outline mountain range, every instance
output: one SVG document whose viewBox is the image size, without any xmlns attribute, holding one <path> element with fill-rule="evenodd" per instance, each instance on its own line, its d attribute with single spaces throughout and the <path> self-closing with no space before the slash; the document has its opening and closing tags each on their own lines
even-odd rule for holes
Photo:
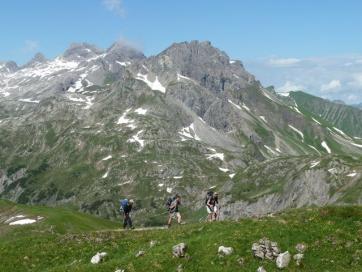
<svg viewBox="0 0 362 272">
<path fill-rule="evenodd" d="M 232 59 L 224 52 L 212 46 L 210 42 L 191 41 L 175 43 L 157 55 L 148 57 L 138 50 L 118 42 L 105 51 L 87 43 L 73 44 L 59 57 L 49 60 L 39 53 L 28 63 L 20 67 L 14 62 L 0 62 L 0 197 L 21 203 L 69 207 L 104 217 L 117 218 L 118 200 L 123 197 L 136 198 L 136 217 L 142 224 L 149 225 L 162 223 L 165 199 L 176 192 L 182 195 L 185 216 L 196 219 L 203 212 L 204 194 L 210 188 L 221 193 L 222 218 L 234 218 L 263 215 L 294 207 L 335 204 L 362 204 L 362 111 L 356 108 L 322 99 L 303 92 L 276 93 L 272 88 L 264 88 L 256 78 L 246 70 L 241 61 Z"/>
</svg>

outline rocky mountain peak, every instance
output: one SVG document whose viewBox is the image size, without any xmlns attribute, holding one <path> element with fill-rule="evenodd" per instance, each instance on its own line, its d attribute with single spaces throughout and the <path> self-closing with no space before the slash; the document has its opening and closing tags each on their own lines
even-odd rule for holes
<svg viewBox="0 0 362 272">
<path fill-rule="evenodd" d="M 47 62 L 47 61 L 46 57 L 41 53 L 39 52 L 37 53 L 36 53 L 32 59 L 25 65 L 23 66 L 26 67 L 32 67 L 38 64 L 42 64 Z"/>
<path fill-rule="evenodd" d="M 64 58 L 70 60 L 81 60 L 89 58 L 94 57 L 102 53 L 103 53 L 103 51 L 95 46 L 87 43 L 74 43 L 70 45 L 70 46 L 65 52 L 63 55 Z"/>
<path fill-rule="evenodd" d="M 139 60 L 144 59 L 145 57 L 143 53 L 134 47 L 122 41 L 118 41 L 113 44 L 112 45 L 107 51 L 107 58 L 110 60 L 116 61 L 116 60 L 120 61 Z"/>
<path fill-rule="evenodd" d="M 17 71 L 19 68 L 17 64 L 13 61 L 10 61 L 6 62 L 0 62 L 0 73 L 11 73 Z"/>
</svg>

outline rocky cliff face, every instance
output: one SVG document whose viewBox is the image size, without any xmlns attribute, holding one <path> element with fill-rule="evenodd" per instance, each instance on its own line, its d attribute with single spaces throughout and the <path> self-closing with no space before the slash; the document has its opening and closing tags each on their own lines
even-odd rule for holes
<svg viewBox="0 0 362 272">
<path fill-rule="evenodd" d="M 232 60 L 223 52 L 215 48 L 208 42 L 194 41 L 174 44 L 158 55 L 146 58 L 142 53 L 121 43 L 117 43 L 105 51 L 88 44 L 74 44 L 60 57 L 50 61 L 38 54 L 28 65 L 19 68 L 14 64 L 0 64 L 0 196 L 23 203 L 41 203 L 49 205 L 69 205 L 85 211 L 103 216 L 115 217 L 118 198 L 126 196 L 136 198 L 139 216 L 150 224 L 159 220 L 153 216 L 162 210 L 167 196 L 179 191 L 184 197 L 184 203 L 194 214 L 201 210 L 205 191 L 213 185 L 223 194 L 224 216 L 237 217 L 244 215 L 263 214 L 295 206 L 350 202 L 358 203 L 361 197 L 358 159 L 362 150 L 361 142 L 319 117 L 301 107 L 297 99 L 284 97 L 264 88 L 245 70 L 240 61 Z M 344 171 L 337 172 L 347 180 L 331 186 L 329 169 L 331 160 Z M 311 169 L 311 164 L 319 160 L 318 167 Z M 352 159 L 338 158 L 346 155 L 355 157 Z"/>
</svg>

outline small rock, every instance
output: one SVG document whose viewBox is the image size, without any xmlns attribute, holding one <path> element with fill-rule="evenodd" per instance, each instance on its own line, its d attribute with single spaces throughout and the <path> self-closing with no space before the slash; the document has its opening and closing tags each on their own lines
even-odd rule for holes
<svg viewBox="0 0 362 272">
<path fill-rule="evenodd" d="M 286 268 L 288 265 L 290 261 L 291 257 L 290 253 L 287 250 L 286 252 L 279 254 L 279 255 L 276 260 L 276 264 L 278 268 L 283 269 L 281 268 Z"/>
<path fill-rule="evenodd" d="M 123 269 L 118 269 L 114 272 L 125 272 L 125 270 Z"/>
<path fill-rule="evenodd" d="M 262 266 L 258 268 L 257 271 L 258 272 L 266 272 L 266 271 Z"/>
<path fill-rule="evenodd" d="M 303 258 L 304 258 L 304 254 L 300 253 L 296 254 L 293 256 L 293 258 L 296 262 L 297 266 L 298 266 L 300 265 Z"/>
<path fill-rule="evenodd" d="M 240 266 L 244 266 L 245 261 L 244 258 L 241 257 L 237 259 L 237 261 Z"/>
<path fill-rule="evenodd" d="M 178 244 L 174 246 L 173 245 L 172 252 L 173 256 L 180 258 L 181 257 L 185 257 L 185 252 L 186 254 L 187 247 L 185 243 L 181 243 L 179 244 Z"/>
<path fill-rule="evenodd" d="M 295 248 L 298 252 L 299 253 L 304 253 L 307 248 L 307 246 L 303 243 L 298 243 Z"/>
<path fill-rule="evenodd" d="M 155 240 L 151 240 L 150 243 L 150 248 L 151 248 L 157 245 L 158 243 L 159 242 Z"/>
<path fill-rule="evenodd" d="M 134 256 L 138 258 L 139 257 L 144 256 L 145 252 L 146 251 L 140 251 Z"/>
<path fill-rule="evenodd" d="M 108 253 L 104 252 L 99 253 L 99 252 L 91 258 L 91 263 L 93 264 L 97 264 L 104 260 L 105 256 L 107 256 L 107 254 Z"/>
<path fill-rule="evenodd" d="M 232 254 L 233 252 L 233 248 L 231 247 L 220 246 L 218 249 L 218 253 L 221 255 L 227 256 Z"/>
<path fill-rule="evenodd" d="M 178 264 L 178 268 L 177 266 L 176 272 L 183 272 L 183 267 L 181 263 L 179 266 Z"/>
</svg>

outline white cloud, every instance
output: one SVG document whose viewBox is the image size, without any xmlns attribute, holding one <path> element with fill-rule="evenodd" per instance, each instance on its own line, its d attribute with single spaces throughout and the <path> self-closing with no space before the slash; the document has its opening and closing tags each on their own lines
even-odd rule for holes
<svg viewBox="0 0 362 272">
<path fill-rule="evenodd" d="M 125 14 L 125 9 L 124 11 L 122 0 L 103 0 L 102 2 L 105 7 L 110 11 L 113 12 L 118 15 L 123 17 Z"/>
<path fill-rule="evenodd" d="M 322 84 L 321 87 L 321 91 L 324 92 L 332 92 L 339 91 L 337 90 L 341 87 L 341 83 L 340 80 L 333 79 L 335 80 L 331 80 L 329 83 L 325 84 Z"/>
<path fill-rule="evenodd" d="M 258 59 L 256 60 L 244 61 L 246 69 L 256 76 L 264 86 L 274 85 L 278 91 L 289 91 L 295 89 L 300 89 L 314 95 L 327 98 L 331 100 L 342 100 L 346 102 L 351 101 L 352 94 L 354 97 L 354 103 L 362 102 L 362 55 L 351 55 L 324 57 L 319 57 L 299 58 L 293 66 L 293 61 L 277 61 L 271 62 L 280 65 L 271 65 L 270 58 Z M 289 62 L 291 65 L 284 65 Z"/>
<path fill-rule="evenodd" d="M 349 83 L 349 85 L 359 88 L 362 88 L 362 73 L 356 73 L 352 75 L 352 79 Z"/>
<path fill-rule="evenodd" d="M 300 62 L 300 59 L 294 58 L 272 58 L 268 60 L 268 64 L 272 66 L 280 67 L 293 66 Z"/>
<path fill-rule="evenodd" d="M 24 45 L 22 49 L 23 52 L 27 53 L 31 53 L 36 51 L 39 47 L 39 43 L 37 41 L 31 40 L 26 40 Z"/>
<path fill-rule="evenodd" d="M 303 85 L 297 84 L 290 81 L 286 81 L 283 85 L 277 88 L 277 91 L 282 92 L 287 92 L 292 91 L 303 90 L 306 88 Z"/>
</svg>

